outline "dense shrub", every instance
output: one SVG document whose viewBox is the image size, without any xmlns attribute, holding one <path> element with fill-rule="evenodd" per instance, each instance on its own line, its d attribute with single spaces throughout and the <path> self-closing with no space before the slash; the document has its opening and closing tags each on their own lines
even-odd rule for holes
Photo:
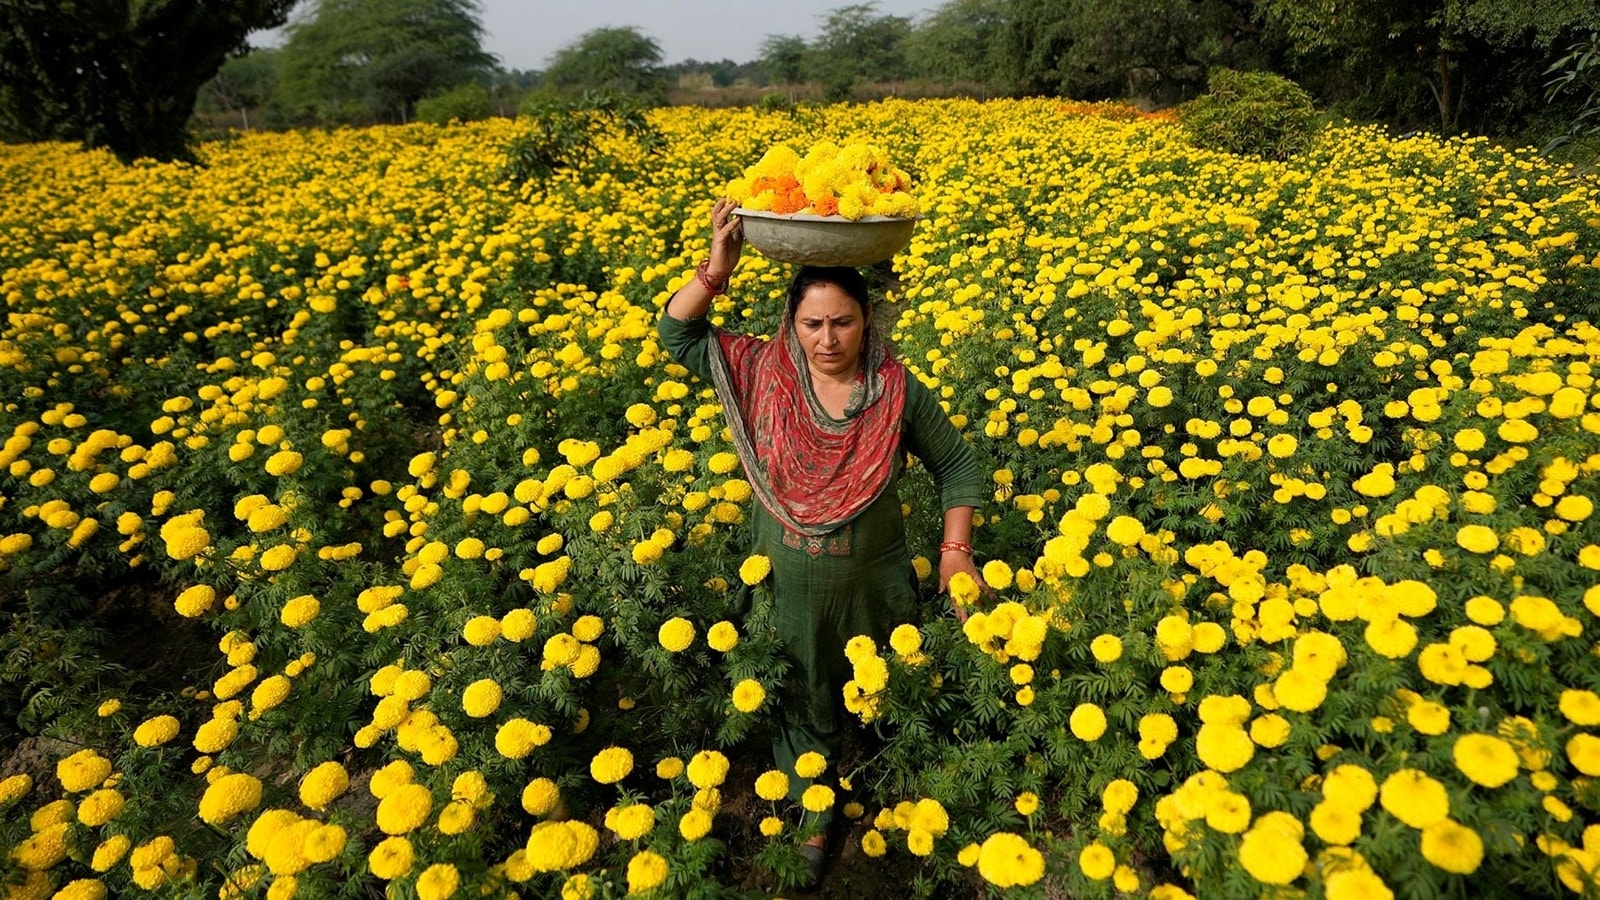
<svg viewBox="0 0 1600 900">
<path fill-rule="evenodd" d="M 1229 153 L 1284 160 L 1309 146 L 1316 133 L 1317 114 L 1309 94 L 1286 78 L 1266 72 L 1242 72 L 1224 68 L 1215 70 L 1208 77 L 1208 92 L 1185 105 L 1181 115 L 1182 124 L 1197 146 Z"/>
</svg>

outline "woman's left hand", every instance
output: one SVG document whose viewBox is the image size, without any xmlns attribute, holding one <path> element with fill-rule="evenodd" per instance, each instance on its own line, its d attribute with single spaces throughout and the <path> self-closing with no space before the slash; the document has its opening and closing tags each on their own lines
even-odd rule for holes
<svg viewBox="0 0 1600 900">
<path fill-rule="evenodd" d="M 982 579 L 970 555 L 961 551 L 942 552 L 939 562 L 939 593 L 948 595 L 950 581 L 958 572 L 965 572 L 977 583 L 981 597 L 990 598 L 994 596 L 993 592 Z M 958 621 L 964 623 L 969 615 L 967 609 L 955 603 L 952 596 L 952 606 Z"/>
</svg>

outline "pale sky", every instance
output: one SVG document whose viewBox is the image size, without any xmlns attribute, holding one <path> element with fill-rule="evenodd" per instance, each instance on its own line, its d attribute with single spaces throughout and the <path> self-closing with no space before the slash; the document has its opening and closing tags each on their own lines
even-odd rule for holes
<svg viewBox="0 0 1600 900">
<path fill-rule="evenodd" d="M 481 0 L 485 50 L 497 56 L 503 69 L 545 69 L 554 52 L 578 40 L 584 34 L 597 28 L 633 26 L 660 45 L 664 63 L 670 64 L 692 58 L 702 61 L 729 59 L 737 63 L 754 61 L 767 35 L 797 35 L 809 41 L 817 36 L 827 12 L 853 4 L 848 0 L 642 0 Z M 875 0 L 875 15 L 897 15 L 916 20 L 943 5 L 943 0 Z M 281 40 L 273 31 L 252 36 L 256 45 L 273 45 Z M 297 15 L 310 11 L 311 0 L 300 0 Z"/>
</svg>

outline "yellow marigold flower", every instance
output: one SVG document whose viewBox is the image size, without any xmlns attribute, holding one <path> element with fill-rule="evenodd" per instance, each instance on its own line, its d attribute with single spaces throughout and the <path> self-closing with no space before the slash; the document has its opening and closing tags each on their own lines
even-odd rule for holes
<svg viewBox="0 0 1600 900">
<path fill-rule="evenodd" d="M 135 729 L 133 737 L 138 746 L 149 748 L 162 745 L 174 739 L 179 731 L 179 721 L 172 715 L 159 715 L 146 720 Z"/>
<path fill-rule="evenodd" d="M 646 539 L 633 545 L 631 553 L 633 561 L 640 566 L 648 566 L 659 560 L 664 553 L 665 547 L 651 539 Z"/>
<path fill-rule="evenodd" d="M 1237 834 L 1245 831 L 1251 824 L 1252 812 L 1248 798 L 1241 794 L 1225 789 L 1213 791 L 1205 802 L 1204 819 L 1209 828 L 1227 834 Z"/>
<path fill-rule="evenodd" d="M 1120 515 L 1113 518 L 1106 526 L 1107 537 L 1115 543 L 1125 547 L 1130 547 L 1138 544 L 1145 534 L 1145 528 L 1138 520 L 1128 516 Z"/>
<path fill-rule="evenodd" d="M 1298 712 L 1308 712 L 1319 707 L 1327 695 L 1327 681 L 1304 669 L 1297 667 L 1291 667 L 1280 674 L 1273 687 L 1274 696 L 1284 708 Z"/>
<path fill-rule="evenodd" d="M 500 706 L 503 694 L 500 685 L 492 679 L 486 678 L 472 682 L 463 692 L 462 707 L 468 716 L 475 718 L 484 718 L 494 713 Z"/>
<path fill-rule="evenodd" d="M 112 774 L 112 763 L 93 749 L 85 749 L 76 752 L 58 761 L 56 771 L 64 789 L 71 793 L 84 792 L 100 786 Z"/>
<path fill-rule="evenodd" d="M 431 791 L 424 785 L 411 783 L 395 786 L 378 804 L 376 818 L 379 828 L 388 835 L 406 835 L 426 822 L 432 813 L 433 799 Z"/>
<path fill-rule="evenodd" d="M 511 759 L 520 759 L 526 757 L 532 750 L 549 742 L 552 736 L 551 730 L 548 726 L 534 723 L 521 717 L 508 720 L 497 728 L 495 740 L 496 749 L 501 755 Z"/>
<path fill-rule="evenodd" d="M 1119 637 L 1109 634 L 1103 634 L 1096 637 L 1090 644 L 1091 651 L 1097 661 L 1107 664 L 1117 661 L 1121 657 L 1123 650 L 1123 644 Z"/>
<path fill-rule="evenodd" d="M 802 779 L 814 779 L 818 777 L 826 770 L 827 764 L 826 758 L 814 751 L 807 751 L 798 757 L 795 764 L 795 774 Z"/>
<path fill-rule="evenodd" d="M 1474 524 L 1470 524 L 1459 527 L 1456 534 L 1456 544 L 1470 552 L 1484 554 L 1491 553 L 1499 547 L 1499 538 L 1493 529 L 1487 526 Z"/>
<path fill-rule="evenodd" d="M 175 560 L 185 560 L 194 557 L 210 546 L 211 537 L 205 528 L 197 526 L 187 526 L 168 532 L 164 529 L 162 536 L 165 541 L 168 554 Z"/>
<path fill-rule="evenodd" d="M 1588 690 L 1567 689 L 1562 691 L 1559 700 L 1559 708 L 1564 717 L 1574 724 L 1585 727 L 1600 725 L 1600 695 Z"/>
<path fill-rule="evenodd" d="M 1430 735 L 1444 734 L 1450 727 L 1450 713 L 1448 708 L 1434 701 L 1422 700 L 1411 704 L 1406 712 L 1408 722 L 1420 733 Z"/>
<path fill-rule="evenodd" d="M 368 854 L 368 869 L 376 877 L 387 880 L 402 878 L 410 872 L 414 864 L 414 851 L 410 840 L 400 836 L 391 836 L 380 842 Z"/>
<path fill-rule="evenodd" d="M 1594 502 L 1587 496 L 1576 494 L 1568 494 L 1557 501 L 1554 508 L 1554 512 L 1559 518 L 1569 522 L 1579 522 L 1587 520 L 1594 513 Z"/>
<path fill-rule="evenodd" d="M 600 751 L 591 759 L 590 772 L 595 781 L 604 784 L 614 784 L 627 777 L 632 770 L 634 763 L 632 753 L 625 748 L 613 746 Z"/>
<path fill-rule="evenodd" d="M 1421 851 L 1424 858 L 1438 868 L 1457 874 L 1468 875 L 1476 871 L 1482 861 L 1484 849 L 1482 839 L 1475 830 L 1446 818 L 1424 827 L 1421 836 Z"/>
<path fill-rule="evenodd" d="M 1309 820 L 1313 832 L 1325 843 L 1332 845 L 1347 845 L 1354 842 L 1361 832 L 1361 810 L 1341 803 L 1325 799 L 1313 808 Z"/>
<path fill-rule="evenodd" d="M 630 859 L 627 868 L 627 881 L 629 894 L 643 894 L 653 890 L 664 882 L 670 869 L 665 858 L 650 850 L 641 850 Z"/>
<path fill-rule="evenodd" d="M 500 620 L 488 615 L 480 615 L 472 618 L 463 626 L 463 638 L 470 646 L 488 646 L 500 637 L 502 626 Z"/>
<path fill-rule="evenodd" d="M 0 779 L 0 809 L 10 806 L 30 791 L 33 785 L 33 780 L 31 775 L 24 773 L 10 776 L 4 779 Z"/>
<path fill-rule="evenodd" d="M 727 621 L 719 621 L 711 626 L 707 631 L 706 637 L 708 645 L 717 651 L 725 653 L 730 651 L 739 643 L 739 634 L 736 626 Z"/>
<path fill-rule="evenodd" d="M 524 788 L 521 797 L 521 804 L 525 811 L 536 816 L 544 816 L 554 810 L 560 802 L 560 793 L 555 783 L 550 779 L 541 777 L 533 780 Z"/>
<path fill-rule="evenodd" d="M 1460 736 L 1453 746 L 1453 758 L 1458 769 L 1474 783 L 1491 788 L 1502 786 L 1515 778 L 1519 769 L 1519 757 L 1515 749 L 1508 741 L 1493 735 L 1473 733 Z"/>
<path fill-rule="evenodd" d="M 607 813 L 605 825 L 623 840 L 638 840 L 655 828 L 656 818 L 654 809 L 647 804 L 637 803 L 618 809 L 613 809 Z"/>
<path fill-rule="evenodd" d="M 789 777 L 783 772 L 775 769 L 766 771 L 756 779 L 755 788 L 757 795 L 763 799 L 774 802 L 778 801 L 787 796 L 789 789 Z"/>
<path fill-rule="evenodd" d="M 805 809 L 814 813 L 820 813 L 825 812 L 833 807 L 835 800 L 835 792 L 830 786 L 818 784 L 812 784 L 802 793 L 801 804 Z"/>
<path fill-rule="evenodd" d="M 500 635 L 510 642 L 519 643 L 533 636 L 537 627 L 537 619 L 531 609 L 519 608 L 506 613 L 500 620 Z"/>
<path fill-rule="evenodd" d="M 1301 875 L 1309 858 L 1302 844 L 1303 826 L 1290 814 L 1279 812 L 1270 812 L 1261 816 L 1245 834 L 1239 846 L 1238 856 L 1241 866 L 1256 880 L 1265 884 L 1287 885 Z"/>
<path fill-rule="evenodd" d="M 1569 739 L 1565 748 L 1569 760 L 1580 773 L 1591 777 L 1600 776 L 1600 738 L 1586 733 L 1579 733 Z"/>
<path fill-rule="evenodd" d="M 1080 703 L 1069 716 L 1069 726 L 1073 734 L 1081 740 L 1092 742 L 1098 740 L 1104 733 L 1107 727 L 1107 719 L 1100 707 L 1092 703 Z"/>
<path fill-rule="evenodd" d="M 189 618 L 196 618 L 209 611 L 215 600 L 215 591 L 210 585 L 195 585 L 186 589 L 178 595 L 174 602 L 174 607 L 179 614 Z"/>
<path fill-rule="evenodd" d="M 299 785 L 299 796 L 303 804 L 313 810 L 323 810 L 335 799 L 349 788 L 349 775 L 341 763 L 330 760 L 322 763 L 310 770 L 302 779 Z"/>
<path fill-rule="evenodd" d="M 239 814 L 253 809 L 260 803 L 262 786 L 260 781 L 252 776 L 240 772 L 223 776 L 212 782 L 201 799 L 199 806 L 199 817 L 208 824 L 217 825 L 225 823 Z"/>
<path fill-rule="evenodd" d="M 259 559 L 259 564 L 264 571 L 273 572 L 285 570 L 295 562 L 298 552 L 294 546 L 287 544 L 280 544 L 266 550 Z"/>
<path fill-rule="evenodd" d="M 118 864 L 127 854 L 132 846 L 131 839 L 125 835 L 115 835 L 100 843 L 96 848 L 91 858 L 90 867 L 97 872 L 106 872 Z"/>
<path fill-rule="evenodd" d="M 661 646 L 670 652 L 676 653 L 687 649 L 693 642 L 695 635 L 695 629 L 692 623 L 681 617 L 674 617 L 663 623 L 658 632 L 658 639 Z"/>
<path fill-rule="evenodd" d="M 459 883 L 459 874 L 455 866 L 447 863 L 437 863 L 430 866 L 418 877 L 415 887 L 419 900 L 445 900 L 454 894 Z"/>
<path fill-rule="evenodd" d="M 1359 811 L 1363 811 L 1370 807 L 1378 795 L 1378 785 L 1369 771 L 1353 764 L 1345 764 L 1336 767 L 1324 778 L 1322 788 L 1325 797 L 1341 805 Z"/>
<path fill-rule="evenodd" d="M 72 851 L 70 840 L 70 825 L 64 821 L 38 829 L 10 850 L 10 855 L 22 869 L 32 872 L 44 872 L 64 861 Z"/>
<path fill-rule="evenodd" d="M 980 875 L 989 883 L 1002 888 L 1031 885 L 1044 876 L 1044 857 L 1021 836 L 1008 832 L 999 832 L 985 840 L 979 850 L 977 864 Z"/>
<path fill-rule="evenodd" d="M 579 641 L 592 642 L 598 640 L 604 632 L 605 623 L 603 619 L 594 615 L 585 615 L 578 618 L 572 625 L 571 632 Z"/>
<path fill-rule="evenodd" d="M 1085 846 L 1078 856 L 1078 866 L 1085 876 L 1093 880 L 1101 881 L 1111 877 L 1116 867 L 1116 861 L 1114 853 L 1102 843 L 1095 841 Z"/>
<path fill-rule="evenodd" d="M 283 624 L 290 628 L 300 628 L 314 620 L 320 612 L 320 603 L 314 596 L 307 594 L 298 596 L 288 601 L 281 612 L 280 619 Z"/>
<path fill-rule="evenodd" d="M 274 708 L 282 703 L 287 697 L 291 690 L 292 682 L 284 675 L 275 675 L 261 681 L 252 692 L 251 699 L 252 710 L 263 711 Z"/>
<path fill-rule="evenodd" d="M 107 895 L 107 889 L 104 883 L 97 879 L 77 879 L 66 884 L 52 896 L 50 900 L 103 900 Z"/>
<path fill-rule="evenodd" d="M 737 684 L 733 690 L 732 701 L 736 710 L 745 713 L 753 713 L 761 707 L 766 697 L 766 692 L 760 682 L 753 679 L 744 679 Z"/>
<path fill-rule="evenodd" d="M 741 580 L 747 585 L 754 585 L 759 583 L 767 577 L 771 570 L 771 561 L 765 556 L 757 554 L 749 556 L 741 565 L 739 572 Z"/>
<path fill-rule="evenodd" d="M 1243 728 L 1236 724 L 1206 723 L 1201 726 L 1196 739 L 1196 754 L 1208 767 L 1223 773 L 1233 772 L 1242 767 L 1252 759 L 1255 751 L 1255 745 Z"/>
<path fill-rule="evenodd" d="M 98 827 L 107 823 L 121 811 L 125 802 L 123 795 L 115 789 L 103 788 L 90 794 L 82 800 L 77 809 L 78 822 L 90 827 Z"/>
<path fill-rule="evenodd" d="M 967 572 L 961 571 L 955 573 L 949 580 L 948 589 L 955 604 L 961 607 L 968 607 L 973 605 L 979 600 L 980 590 L 975 579 Z"/>
<path fill-rule="evenodd" d="M 231 744 L 237 735 L 237 722 L 228 718 L 215 718 L 199 726 L 192 744 L 196 750 L 207 754 L 219 752 Z"/>
<path fill-rule="evenodd" d="M 710 832 L 713 822 L 713 815 L 706 810 L 699 808 L 692 808 L 679 819 L 678 829 L 681 836 L 687 841 L 694 842 L 704 837 Z"/>
<path fill-rule="evenodd" d="M 1031 816 L 1037 811 L 1040 801 L 1037 793 L 1026 791 L 1016 797 L 1013 804 L 1018 813 L 1026 817 Z"/>
<path fill-rule="evenodd" d="M 1444 786 L 1420 770 L 1405 768 L 1396 771 L 1385 779 L 1379 792 L 1379 800 L 1384 809 L 1401 821 L 1414 828 L 1421 829 L 1446 819 L 1449 814 L 1449 799 Z"/>
<path fill-rule="evenodd" d="M 270 474 L 276 477 L 292 474 L 300 469 L 303 463 L 303 458 L 300 453 L 290 450 L 280 450 L 269 457 L 265 464 L 265 470 Z"/>
</svg>

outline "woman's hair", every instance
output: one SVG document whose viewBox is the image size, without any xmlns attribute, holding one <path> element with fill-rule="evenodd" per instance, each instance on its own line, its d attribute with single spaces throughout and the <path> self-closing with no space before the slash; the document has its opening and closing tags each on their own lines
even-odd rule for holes
<svg viewBox="0 0 1600 900">
<path fill-rule="evenodd" d="M 849 267 L 808 266 L 800 267 L 793 278 L 788 289 L 785 322 L 792 326 L 799 305 L 810 288 L 817 285 L 835 285 L 858 303 L 865 322 L 871 323 L 873 307 L 865 279 L 857 269 Z"/>
</svg>

